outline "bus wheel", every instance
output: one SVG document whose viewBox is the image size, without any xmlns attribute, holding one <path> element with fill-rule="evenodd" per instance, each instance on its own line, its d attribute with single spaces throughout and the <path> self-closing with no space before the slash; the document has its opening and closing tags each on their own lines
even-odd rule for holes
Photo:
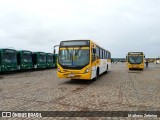
<svg viewBox="0 0 160 120">
<path fill-rule="evenodd" d="M 107 65 L 105 73 L 108 73 L 108 65 Z"/>
<path fill-rule="evenodd" d="M 98 78 L 99 72 L 97 68 L 96 75 L 96 77 L 92 80 L 96 81 Z"/>
</svg>

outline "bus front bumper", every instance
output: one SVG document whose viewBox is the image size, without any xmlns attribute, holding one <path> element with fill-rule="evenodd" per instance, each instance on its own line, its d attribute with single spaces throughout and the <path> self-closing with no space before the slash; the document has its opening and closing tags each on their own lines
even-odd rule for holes
<svg viewBox="0 0 160 120">
<path fill-rule="evenodd" d="M 11 66 L 7 65 L 9 66 L 2 65 L 1 70 L 2 71 L 16 71 L 17 70 L 17 66 Z"/>
<path fill-rule="evenodd" d="M 137 64 L 131 65 L 133 64 L 128 64 L 128 68 L 131 69 L 143 69 L 144 67 L 144 65 L 142 64 Z"/>
<path fill-rule="evenodd" d="M 70 73 L 72 72 L 68 73 L 63 73 L 59 72 L 57 73 L 59 78 L 64 78 L 77 79 L 90 80 L 91 80 L 91 78 L 90 73 L 86 73 L 82 74 L 78 73 Z"/>
</svg>

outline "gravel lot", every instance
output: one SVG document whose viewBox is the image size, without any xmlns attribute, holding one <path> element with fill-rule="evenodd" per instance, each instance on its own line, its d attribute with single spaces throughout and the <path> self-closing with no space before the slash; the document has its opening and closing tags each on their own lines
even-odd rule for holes
<svg viewBox="0 0 160 120">
<path fill-rule="evenodd" d="M 160 111 L 160 64 L 149 63 L 149 67 L 144 69 L 143 71 L 139 70 L 128 70 L 126 63 L 118 63 L 116 64 L 112 64 L 112 67 L 108 73 L 101 75 L 97 81 L 85 81 L 65 79 L 58 79 L 56 73 L 56 69 L 45 70 L 37 71 L 24 72 L 9 74 L 0 74 L 0 111 L 141 111 L 145 110 L 156 111 Z M 43 119 L 75 119 L 75 118 L 40 118 Z M 83 118 L 85 120 L 85 119 L 92 120 L 103 119 L 107 118 Z M 126 119 L 132 119 L 130 118 L 111 118 L 116 120 L 119 119 L 123 120 Z M 28 119 L 27 117 L 23 119 Z M 82 118 L 77 118 L 78 120 Z"/>
</svg>

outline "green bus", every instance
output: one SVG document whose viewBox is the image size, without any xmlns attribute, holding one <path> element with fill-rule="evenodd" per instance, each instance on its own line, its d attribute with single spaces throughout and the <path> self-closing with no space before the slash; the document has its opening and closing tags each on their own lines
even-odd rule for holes
<svg viewBox="0 0 160 120">
<path fill-rule="evenodd" d="M 22 51 L 18 51 L 17 54 L 18 68 L 18 70 L 32 69 L 33 65 L 32 60 L 32 52 L 30 51 L 24 50 L 20 50 Z"/>
<path fill-rule="evenodd" d="M 53 67 L 53 54 L 51 53 L 46 53 L 46 57 L 47 61 L 46 59 L 47 63 L 47 67 L 49 68 Z"/>
<path fill-rule="evenodd" d="M 11 71 L 16 71 L 17 69 L 18 64 L 17 63 L 17 51 L 13 49 L 0 49 L 0 72 Z"/>
<path fill-rule="evenodd" d="M 33 52 L 32 55 L 33 68 L 36 69 L 46 68 L 46 53 L 42 52 Z"/>
<path fill-rule="evenodd" d="M 57 67 L 57 62 L 58 54 L 53 54 L 53 67 Z"/>
</svg>

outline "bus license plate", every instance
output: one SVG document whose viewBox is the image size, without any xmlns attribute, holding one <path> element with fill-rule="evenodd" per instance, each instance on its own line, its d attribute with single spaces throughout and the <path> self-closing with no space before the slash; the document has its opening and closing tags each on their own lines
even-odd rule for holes
<svg viewBox="0 0 160 120">
<path fill-rule="evenodd" d="M 137 68 L 139 66 L 133 66 L 133 68 Z"/>
<path fill-rule="evenodd" d="M 74 77 L 74 74 L 69 74 L 68 77 Z"/>
</svg>

